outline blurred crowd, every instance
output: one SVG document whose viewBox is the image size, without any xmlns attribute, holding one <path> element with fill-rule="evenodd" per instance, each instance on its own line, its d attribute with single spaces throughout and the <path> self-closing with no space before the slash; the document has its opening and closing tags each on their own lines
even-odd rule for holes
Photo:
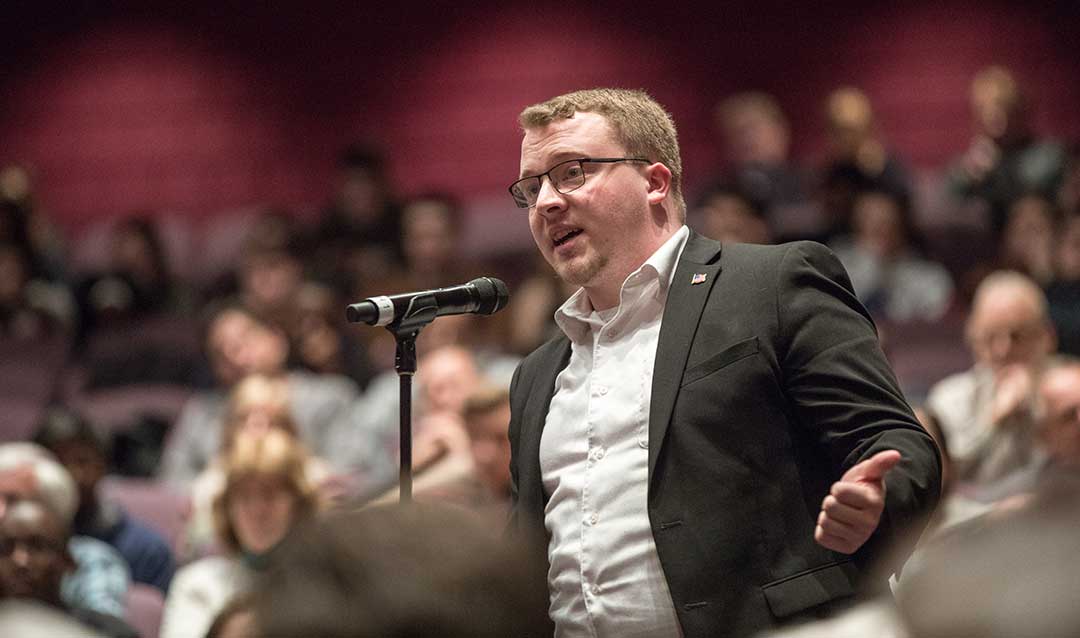
<svg viewBox="0 0 1080 638">
<path fill-rule="evenodd" d="M 30 169 L 12 164 L 0 174 L 0 626 L 21 628 L 4 635 L 85 635 L 85 625 L 109 636 L 372 635 L 532 635 L 546 607 L 543 579 L 499 534 L 510 505 L 508 385 L 518 360 L 554 334 L 553 312 L 571 293 L 533 251 L 481 258 L 463 253 L 467 205 L 440 191 L 399 198 L 387 176 L 385 155 L 373 146 L 353 145 L 340 156 L 338 187 L 320 210 L 257 209 L 194 223 L 154 210 L 94 223 L 65 238 L 42 208 Z M 871 315 L 910 401 L 944 453 L 948 488 L 934 525 L 897 584 L 899 611 L 889 604 L 853 619 L 853 635 L 1026 635 L 1013 624 L 1005 634 L 945 609 L 966 585 L 962 574 L 1000 580 L 1011 565 L 986 565 L 972 547 L 1001 552 L 1021 543 L 1015 528 L 1045 532 L 1051 556 L 1075 543 L 1047 522 L 1072 521 L 1075 476 L 1080 465 L 1080 359 L 1080 272 L 1080 148 L 1036 133 L 1021 80 L 1000 66 L 981 70 L 970 83 L 973 139 L 947 167 L 915 171 L 882 137 L 870 98 L 857 87 L 837 87 L 823 103 L 828 156 L 809 167 L 790 154 L 791 121 L 771 95 L 753 92 L 728 96 L 715 109 L 717 141 L 725 159 L 691 201 L 690 226 L 721 241 L 765 243 L 814 238 L 835 250 Z M 389 332 L 345 324 L 344 306 L 370 296 L 454 285 L 484 274 L 510 283 L 512 304 L 497 316 L 445 316 L 421 331 L 414 401 L 415 508 L 397 508 L 399 389 Z M 1018 602 L 1006 588 L 982 591 L 977 608 L 989 615 Z M 942 554 L 956 557 L 955 590 L 938 594 Z M 1063 601 L 1063 613 L 1039 629 L 1075 634 L 1080 624 Z M 19 606 L 14 599 L 37 599 L 59 615 Z M 1027 561 L 1027 569 L 1050 569 L 1054 562 Z M 846 635 L 835 624 L 819 635 Z M 1040 590 L 1039 572 L 1025 576 Z"/>
</svg>

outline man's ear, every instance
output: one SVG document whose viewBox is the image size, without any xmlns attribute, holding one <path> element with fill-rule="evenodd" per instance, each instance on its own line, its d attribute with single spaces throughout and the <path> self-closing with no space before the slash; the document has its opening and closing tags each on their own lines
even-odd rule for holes
<svg viewBox="0 0 1080 638">
<path fill-rule="evenodd" d="M 647 198 L 650 205 L 660 205 L 665 199 L 669 197 L 672 179 L 672 174 L 669 168 L 661 163 L 657 162 L 650 165 L 645 169 L 648 182 Z"/>
</svg>

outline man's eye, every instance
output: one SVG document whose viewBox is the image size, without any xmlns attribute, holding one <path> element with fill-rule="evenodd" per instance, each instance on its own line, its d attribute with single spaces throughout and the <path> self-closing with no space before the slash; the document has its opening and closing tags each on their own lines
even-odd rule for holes
<svg viewBox="0 0 1080 638">
<path fill-rule="evenodd" d="M 583 173 L 582 169 L 580 165 L 574 165 L 567 168 L 564 174 L 564 179 L 575 179 L 579 178 Z"/>
</svg>

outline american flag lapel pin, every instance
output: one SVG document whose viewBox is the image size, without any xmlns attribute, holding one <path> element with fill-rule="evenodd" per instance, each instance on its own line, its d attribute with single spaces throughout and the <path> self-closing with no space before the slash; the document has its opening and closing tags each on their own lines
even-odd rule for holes
<svg viewBox="0 0 1080 638">
<path fill-rule="evenodd" d="M 707 275 L 706 273 L 696 273 L 692 275 L 691 281 L 691 285 L 695 285 L 703 283 L 706 281 Z"/>
</svg>

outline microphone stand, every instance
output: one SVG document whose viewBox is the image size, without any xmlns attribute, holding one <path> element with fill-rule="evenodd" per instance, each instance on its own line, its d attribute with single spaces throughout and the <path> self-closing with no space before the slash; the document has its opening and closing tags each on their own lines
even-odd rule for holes
<svg viewBox="0 0 1080 638">
<path fill-rule="evenodd" d="M 416 296 L 401 317 L 385 327 L 394 335 L 396 344 L 395 369 L 399 376 L 400 452 L 399 487 L 399 503 L 407 503 L 412 501 L 412 377 L 417 371 L 416 339 L 421 329 L 433 321 L 437 317 L 438 305 L 433 294 Z"/>
</svg>

